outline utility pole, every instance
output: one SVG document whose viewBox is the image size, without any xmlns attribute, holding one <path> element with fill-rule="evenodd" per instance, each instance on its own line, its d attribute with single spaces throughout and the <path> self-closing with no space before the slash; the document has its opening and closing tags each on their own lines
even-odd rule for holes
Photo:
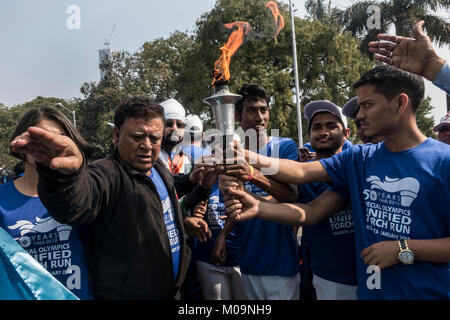
<svg viewBox="0 0 450 320">
<path fill-rule="evenodd" d="M 76 119 L 75 110 L 71 110 L 66 107 L 61 103 L 57 103 L 54 105 L 61 107 L 66 110 L 72 113 L 73 119 L 73 124 L 76 129 Z"/>
<path fill-rule="evenodd" d="M 300 96 L 298 70 L 297 59 L 296 42 L 295 35 L 294 12 L 292 2 L 292 0 L 289 0 L 290 12 L 291 17 L 292 37 L 293 58 L 294 62 L 294 69 L 295 85 L 296 91 L 295 95 L 296 95 L 297 118 L 298 126 L 298 146 L 301 147 L 303 146 L 302 127 L 302 116 L 300 102 Z"/>
</svg>

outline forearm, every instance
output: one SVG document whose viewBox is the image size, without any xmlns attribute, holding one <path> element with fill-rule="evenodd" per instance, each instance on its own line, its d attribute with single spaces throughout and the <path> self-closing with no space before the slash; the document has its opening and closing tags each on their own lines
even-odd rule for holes
<svg viewBox="0 0 450 320">
<path fill-rule="evenodd" d="M 264 201 L 259 201 L 258 206 L 259 218 L 279 223 L 297 226 L 303 225 L 308 226 L 314 226 L 323 220 L 347 207 L 348 203 L 335 192 L 327 190 L 312 201 L 306 204 L 298 203 L 293 204 L 283 203 L 276 203 Z"/>
<path fill-rule="evenodd" d="M 251 183 L 261 188 L 272 196 L 272 197 L 281 202 L 295 202 L 297 199 L 297 190 L 287 183 L 283 183 L 271 178 L 270 176 L 266 176 L 262 174 L 259 170 L 255 170 L 255 174 L 253 180 L 252 178 Z"/>
<path fill-rule="evenodd" d="M 308 205 L 302 204 L 279 203 L 275 203 L 264 201 L 259 201 L 258 206 L 259 218 L 277 223 L 298 226 L 303 225 L 305 221 L 306 217 L 306 212 L 304 212 L 308 210 Z"/>
<path fill-rule="evenodd" d="M 190 192 L 195 185 L 196 184 L 192 184 L 189 179 L 189 174 L 177 174 L 173 176 L 174 178 L 174 182 L 175 188 L 179 197 L 181 197 L 185 195 Z"/>
<path fill-rule="evenodd" d="M 440 262 L 444 263 L 446 262 L 450 262 L 450 236 L 449 238 L 431 239 L 424 240 L 414 239 L 407 240 L 408 245 L 409 249 L 414 252 L 415 260 L 418 260 L 430 262 Z"/>
<path fill-rule="evenodd" d="M 273 178 L 281 182 L 297 185 L 313 182 L 329 181 L 330 179 L 324 167 L 317 161 L 302 163 L 287 159 L 281 159 L 263 156 L 247 150 L 245 152 L 247 161 L 253 166 L 261 171 L 265 175 L 269 175 Z"/>
<path fill-rule="evenodd" d="M 229 234 L 230 234 L 234 227 L 236 223 L 236 222 L 230 219 L 226 219 L 225 222 L 223 229 L 220 232 L 218 236 L 218 238 L 222 238 L 224 240 L 226 239 Z"/>
<path fill-rule="evenodd" d="M 187 210 L 188 209 L 194 209 L 194 208 L 197 204 L 198 203 L 202 201 L 207 201 L 211 190 L 207 190 L 203 188 L 200 184 L 196 184 L 193 189 L 192 187 L 190 191 L 190 192 L 185 195 L 184 200 L 184 204 Z"/>
<path fill-rule="evenodd" d="M 58 222 L 65 223 L 76 226 L 92 222 L 96 217 L 101 208 L 101 204 L 104 199 L 97 191 L 98 189 L 95 181 L 100 181 L 96 179 L 89 177 L 84 164 L 83 164 L 79 171 L 70 175 L 64 175 L 54 170 L 49 169 L 37 164 L 37 169 L 39 174 L 38 193 L 41 201 L 50 213 Z M 101 180 L 102 174 L 98 174 Z"/>
</svg>

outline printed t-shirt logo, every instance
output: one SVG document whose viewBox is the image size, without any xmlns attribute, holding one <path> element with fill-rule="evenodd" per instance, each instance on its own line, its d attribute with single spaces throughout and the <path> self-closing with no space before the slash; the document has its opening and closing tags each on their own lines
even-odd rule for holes
<svg viewBox="0 0 450 320">
<path fill-rule="evenodd" d="M 36 223 L 26 220 L 21 220 L 17 221 L 14 225 L 7 227 L 12 230 L 16 229 L 20 229 L 20 238 L 15 238 L 23 248 L 26 248 L 32 244 L 32 239 L 26 235 L 41 234 L 47 234 L 52 231 L 56 229 L 59 239 L 59 241 L 68 241 L 72 227 L 68 225 L 59 223 L 52 217 L 42 218 L 36 217 Z"/>
<path fill-rule="evenodd" d="M 389 178 L 387 175 L 384 182 L 379 177 L 375 176 L 371 176 L 365 180 L 371 184 L 371 190 L 377 189 L 382 190 L 388 193 L 396 193 L 400 192 L 400 204 L 405 207 L 410 207 L 411 204 L 417 196 L 420 188 L 420 184 L 415 178 L 409 177 L 401 179 L 397 178 Z M 372 192 L 371 197 L 372 200 L 377 200 L 372 198 L 374 194 Z"/>
<path fill-rule="evenodd" d="M 366 180 L 370 186 L 363 191 L 366 208 L 366 228 L 375 234 L 394 239 L 406 239 L 410 238 L 412 219 L 410 207 L 415 199 L 416 199 L 420 189 L 420 184 L 414 177 L 398 178 L 391 178 L 386 176 L 384 181 L 375 175 L 371 175 Z"/>
</svg>

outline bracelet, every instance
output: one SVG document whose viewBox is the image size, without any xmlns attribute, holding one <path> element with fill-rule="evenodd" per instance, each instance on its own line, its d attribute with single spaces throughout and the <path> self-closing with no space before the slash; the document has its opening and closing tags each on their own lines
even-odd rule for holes
<svg viewBox="0 0 450 320">
<path fill-rule="evenodd" d="M 248 182 L 249 182 L 253 179 L 254 169 L 252 165 L 248 165 L 250 166 L 250 170 L 251 172 L 248 178 Z"/>
</svg>

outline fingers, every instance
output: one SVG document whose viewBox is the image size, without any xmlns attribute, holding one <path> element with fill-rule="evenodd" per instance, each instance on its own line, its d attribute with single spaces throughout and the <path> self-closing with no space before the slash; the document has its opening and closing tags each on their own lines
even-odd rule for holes
<svg viewBox="0 0 450 320">
<path fill-rule="evenodd" d="M 82 163 L 83 157 L 75 143 L 68 137 L 36 127 L 29 127 L 27 131 L 14 139 L 11 143 L 12 150 L 15 152 L 19 152 L 28 154 L 33 157 L 34 160 L 54 170 L 57 170 L 65 174 L 69 174 L 78 170 Z"/>
<path fill-rule="evenodd" d="M 208 225 L 205 221 L 200 219 L 199 221 L 198 219 L 198 224 L 201 230 L 206 237 L 211 238 L 212 234 L 210 229 Z"/>
<path fill-rule="evenodd" d="M 366 265 L 378 265 L 379 263 L 379 262 L 376 258 L 375 254 L 373 253 L 372 246 L 366 248 L 361 252 L 360 256 L 363 260 Z"/>
<path fill-rule="evenodd" d="M 82 163 L 82 158 L 80 162 L 80 158 L 73 156 L 69 157 L 55 157 L 51 159 L 49 164 L 49 168 L 53 170 L 57 170 L 65 174 L 69 174 L 75 172 L 80 168 Z"/>
<path fill-rule="evenodd" d="M 248 194 L 245 191 L 237 189 L 230 189 L 229 191 L 228 189 L 228 194 L 236 197 L 239 198 L 245 197 Z"/>
<path fill-rule="evenodd" d="M 413 32 L 414 36 L 416 39 L 428 37 L 424 34 L 423 29 L 424 21 L 422 20 L 418 22 L 413 26 Z"/>
<path fill-rule="evenodd" d="M 242 203 L 238 202 L 238 203 L 233 204 L 229 206 L 226 208 L 226 212 L 230 214 L 235 213 L 240 213 L 243 207 Z"/>
</svg>

